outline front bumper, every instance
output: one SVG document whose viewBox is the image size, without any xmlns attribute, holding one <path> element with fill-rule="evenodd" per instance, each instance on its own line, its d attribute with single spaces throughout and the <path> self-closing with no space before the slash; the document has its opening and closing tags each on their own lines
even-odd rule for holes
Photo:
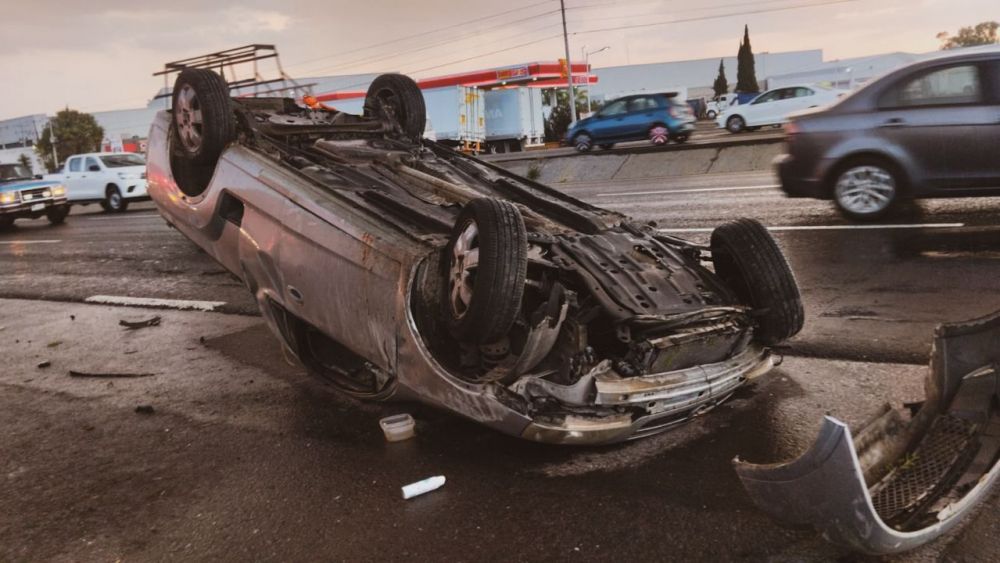
<svg viewBox="0 0 1000 563">
<path fill-rule="evenodd" d="M 604 444 L 639 438 L 659 433 L 707 412 L 730 397 L 744 383 L 769 371 L 774 365 L 773 357 L 767 349 L 752 344 L 739 354 L 725 361 L 714 364 L 700 365 L 677 371 L 625 378 L 615 376 L 609 366 L 600 366 L 571 386 L 563 386 L 540 379 L 530 379 L 524 382 L 524 394 L 554 397 L 564 404 L 585 407 L 607 408 L 610 414 L 604 416 L 586 415 L 536 416 L 521 434 L 523 438 L 540 442 L 566 444 Z M 629 412 L 642 412 L 638 416 Z"/>
<path fill-rule="evenodd" d="M 735 459 L 736 470 L 753 502 L 776 519 L 796 526 L 809 525 L 820 531 L 826 539 L 871 554 L 899 553 L 922 545 L 952 530 L 1000 482 L 1000 313 L 965 323 L 938 326 L 926 385 L 927 399 L 907 423 L 904 412 L 885 407 L 881 415 L 863 428 L 853 440 L 846 424 L 826 416 L 818 439 L 806 453 L 791 462 L 771 465 L 754 465 Z"/>
<path fill-rule="evenodd" d="M 66 196 L 41 199 L 35 199 L 28 202 L 21 202 L 5 205 L 0 205 L 0 216 L 16 218 L 37 218 L 45 215 L 50 209 L 62 206 L 69 205 Z"/>
<path fill-rule="evenodd" d="M 144 179 L 127 179 L 122 181 L 122 196 L 126 199 L 130 200 L 141 199 L 150 199 L 147 190 L 147 181 Z"/>
<path fill-rule="evenodd" d="M 780 181 L 781 187 L 788 197 L 799 198 L 830 199 L 830 195 L 824 188 L 821 178 L 816 177 L 798 160 L 789 154 L 782 154 L 775 157 L 772 164 Z"/>
</svg>

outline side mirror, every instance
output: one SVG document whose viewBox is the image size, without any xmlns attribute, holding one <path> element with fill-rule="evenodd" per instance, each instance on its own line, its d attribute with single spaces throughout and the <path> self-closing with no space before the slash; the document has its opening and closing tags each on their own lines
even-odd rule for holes
<svg viewBox="0 0 1000 563">
<path fill-rule="evenodd" d="M 94 172 L 98 172 L 101 170 L 99 165 L 97 165 L 95 164 L 88 167 L 88 171 Z"/>
</svg>

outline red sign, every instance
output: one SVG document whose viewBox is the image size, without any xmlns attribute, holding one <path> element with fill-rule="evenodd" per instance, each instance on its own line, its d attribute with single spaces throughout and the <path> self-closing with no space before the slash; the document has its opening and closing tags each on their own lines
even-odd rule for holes
<svg viewBox="0 0 1000 563">
<path fill-rule="evenodd" d="M 529 75 L 529 70 L 527 66 L 519 66 L 521 67 L 516 67 L 504 69 L 498 69 L 496 72 L 496 76 L 497 80 L 508 80 L 518 78 L 527 78 Z"/>
</svg>

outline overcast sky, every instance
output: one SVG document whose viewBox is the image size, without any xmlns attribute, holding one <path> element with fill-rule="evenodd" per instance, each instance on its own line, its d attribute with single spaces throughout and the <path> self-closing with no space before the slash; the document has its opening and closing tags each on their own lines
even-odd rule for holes
<svg viewBox="0 0 1000 563">
<path fill-rule="evenodd" d="M 0 75 L 4 77 L 0 100 L 0 119 L 35 113 L 51 114 L 65 106 L 88 111 L 142 107 L 164 82 L 150 75 L 168 61 L 250 43 L 275 43 L 288 72 L 294 76 L 400 71 L 422 77 L 535 60 L 555 60 L 563 55 L 558 0 L 465 1 L 451 0 L 241 0 L 173 0 L 167 1 L 123 0 L 2 0 Z M 749 26 L 755 52 L 821 48 L 827 60 L 895 51 L 925 52 L 938 48 L 936 33 L 991 19 L 1000 20 L 1000 0 L 624 0 L 567 0 L 571 56 L 611 46 L 590 59 L 593 67 L 735 55 L 745 22 Z M 687 20 L 677 23 L 594 32 L 589 31 L 674 21 Z M 792 5 L 808 7 L 773 12 Z"/>
</svg>

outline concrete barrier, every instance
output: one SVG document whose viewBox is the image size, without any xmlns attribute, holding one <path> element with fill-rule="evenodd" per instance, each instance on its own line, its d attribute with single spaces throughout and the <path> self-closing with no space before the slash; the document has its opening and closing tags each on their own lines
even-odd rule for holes
<svg viewBox="0 0 1000 563">
<path fill-rule="evenodd" d="M 765 142 L 713 147 L 692 147 L 681 150 L 649 152 L 572 155 L 542 158 L 499 161 L 494 163 L 517 174 L 532 177 L 543 183 L 552 184 L 580 182 L 593 182 L 661 177 L 670 177 L 718 173 L 757 171 L 769 169 L 773 158 L 784 151 L 784 144 L 780 142 Z"/>
</svg>

